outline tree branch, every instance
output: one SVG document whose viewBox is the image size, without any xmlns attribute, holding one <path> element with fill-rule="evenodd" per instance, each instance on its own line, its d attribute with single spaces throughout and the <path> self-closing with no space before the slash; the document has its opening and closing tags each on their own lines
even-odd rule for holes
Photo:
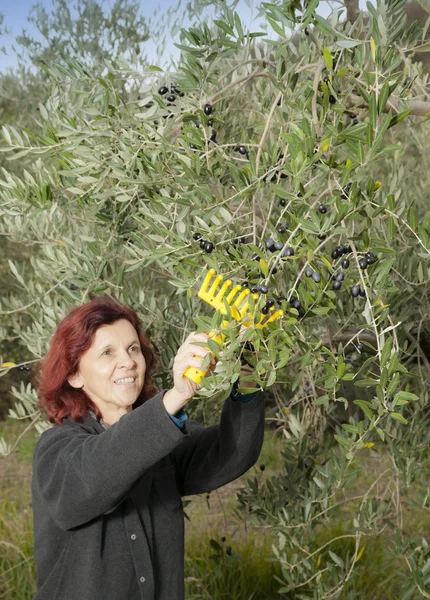
<svg viewBox="0 0 430 600">
<path fill-rule="evenodd" d="M 359 0 L 344 0 L 344 4 L 347 10 L 347 21 L 351 23 L 352 25 L 357 20 L 359 12 Z"/>
</svg>

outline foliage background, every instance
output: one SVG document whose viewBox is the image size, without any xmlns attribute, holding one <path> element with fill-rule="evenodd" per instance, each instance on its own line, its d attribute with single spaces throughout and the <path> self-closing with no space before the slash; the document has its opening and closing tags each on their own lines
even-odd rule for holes
<svg viewBox="0 0 430 600">
<path fill-rule="evenodd" d="M 252 478 L 238 495 L 237 517 L 274 532 L 273 557 L 280 567 L 279 592 L 293 598 L 353 597 L 364 539 L 387 535 L 386 555 L 402 558 L 408 567 L 398 584 L 400 599 L 429 597 L 430 557 L 426 527 L 406 536 L 402 524 L 402 508 L 411 501 L 428 516 L 430 492 L 428 486 L 429 282 L 428 143 L 428 71 L 422 61 L 412 61 L 414 45 L 426 56 L 429 18 L 419 25 L 407 22 L 405 2 L 378 3 L 374 10 L 343 23 L 335 12 L 328 21 L 317 17 L 312 0 L 303 8 L 295 1 L 260 5 L 267 21 L 280 35 L 280 43 L 269 43 L 263 36 L 247 37 L 231 3 L 219 3 L 219 18 L 208 25 L 201 7 L 188 5 L 200 18 L 192 29 L 181 31 L 181 59 L 168 74 L 140 58 L 139 43 L 148 37 L 148 24 L 135 18 L 137 5 L 129 5 L 125 26 L 118 27 L 118 7 L 107 20 L 93 5 L 93 43 L 81 35 L 80 24 L 65 20 L 64 36 L 52 38 L 67 7 L 59 1 L 51 26 L 42 12 L 39 20 L 51 42 L 44 49 L 22 36 L 21 40 L 38 68 L 36 76 L 22 68 L 17 74 L 2 77 L 1 222 L 4 286 L 0 305 L 3 361 L 30 365 L 45 354 L 55 325 L 72 306 L 105 291 L 136 307 L 163 363 L 158 378 L 160 387 L 168 387 L 173 356 L 191 329 L 219 327 L 221 319 L 196 297 L 202 270 L 211 267 L 237 282 L 267 283 L 276 300 L 295 289 L 306 311 L 303 316 L 284 302 L 284 324 L 269 326 L 270 335 L 253 332 L 257 351 L 255 375 L 266 390 L 267 419 L 283 439 L 282 462 L 277 473 L 262 483 Z M 345 526 L 354 545 L 337 547 L 336 539 L 316 547 L 315 526 L 330 524 L 339 510 L 333 496 L 350 488 L 364 472 L 363 451 L 375 457 L 388 457 L 384 493 L 371 493 L 377 479 L 372 481 Z M 238 372 L 236 324 L 230 324 L 218 369 L 189 407 L 189 414 L 208 425 L 217 422 L 221 402 Z M 49 425 L 40 418 L 30 374 L 15 368 L 1 371 L 2 394 L 12 418 L 33 422 L 39 433 Z M 330 289 L 334 246 L 347 241 L 375 252 L 378 261 L 361 274 L 354 253 L 340 294 Z M 264 248 L 269 234 L 296 250 L 295 258 L 284 261 Z M 171 107 L 157 94 L 158 85 L 175 81 L 185 94 Z M 216 245 L 213 254 L 203 253 L 191 237 L 196 228 Z M 387 114 L 390 100 L 413 112 L 397 123 Z M 321 287 L 303 277 L 306 261 L 322 274 Z M 352 299 L 347 290 L 359 277 L 368 298 Z M 210 101 L 217 142 L 209 141 L 212 130 L 201 107 Z M 94 43 L 104 28 L 113 34 L 106 49 Z M 1 449 L 7 461 L 14 445 L 2 437 Z M 291 225 L 286 236 L 277 235 L 276 227 L 287 219 Z M 284 26 L 296 22 L 297 34 L 289 42 Z M 321 198 L 330 210 L 324 217 L 315 210 Z M 245 144 L 250 153 L 245 157 L 235 152 L 236 144 Z M 246 236 L 248 244 L 231 245 L 236 236 Z M 126 47 L 132 51 L 128 62 L 120 56 Z M 326 71 L 332 78 L 329 88 L 321 79 Z M 351 113 L 356 113 L 359 122 L 352 130 Z M 349 199 L 342 193 L 351 180 Z M 153 35 L 161 36 L 165 23 Z"/>
</svg>

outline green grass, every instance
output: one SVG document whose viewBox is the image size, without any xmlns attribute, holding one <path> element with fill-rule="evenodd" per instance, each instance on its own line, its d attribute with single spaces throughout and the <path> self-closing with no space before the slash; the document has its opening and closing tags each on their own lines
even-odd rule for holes
<svg viewBox="0 0 430 600">
<path fill-rule="evenodd" d="M 18 503 L 6 496 L 2 496 L 0 518 L 0 598 L 6 600 L 14 600 L 31 599 L 36 591 L 35 581 L 36 577 L 36 570 L 33 557 L 33 539 L 31 506 L 23 510 Z"/>
<path fill-rule="evenodd" d="M 186 600 L 197 600 L 201 598 L 216 600 L 226 599 L 231 600 L 258 600 L 279 597 L 276 593 L 279 585 L 272 575 L 281 575 L 280 563 L 274 562 L 271 550 L 271 542 L 267 539 L 261 544 L 254 535 L 250 535 L 247 542 L 237 544 L 228 539 L 224 543 L 219 540 L 216 531 L 209 530 L 206 536 L 187 538 L 186 544 L 185 572 Z M 215 548 L 210 545 L 209 539 L 216 540 L 220 548 Z M 231 554 L 227 554 L 227 547 L 231 547 Z"/>
</svg>

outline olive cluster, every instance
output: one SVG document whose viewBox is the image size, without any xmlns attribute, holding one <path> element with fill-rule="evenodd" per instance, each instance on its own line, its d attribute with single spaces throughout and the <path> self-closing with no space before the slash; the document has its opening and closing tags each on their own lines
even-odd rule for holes
<svg viewBox="0 0 430 600">
<path fill-rule="evenodd" d="M 252 294 L 258 293 L 267 294 L 269 290 L 268 289 L 267 285 L 264 284 L 260 285 L 256 285 L 252 286 L 250 290 Z M 268 314 L 270 310 L 275 304 L 275 299 L 271 297 L 266 299 L 266 304 L 262 307 L 261 312 L 264 314 Z M 247 287 L 248 283 L 244 282 L 243 287 Z M 279 298 L 278 302 L 279 306 L 281 304 L 281 300 Z"/>
<path fill-rule="evenodd" d="M 340 272 L 335 272 L 332 276 L 333 280 L 332 287 L 332 289 L 336 291 L 340 289 L 342 285 L 342 282 L 346 274 L 342 271 L 338 271 Z"/>
<path fill-rule="evenodd" d="M 213 108 L 211 104 L 207 103 L 203 106 L 203 110 L 206 116 L 210 116 L 213 112 Z M 213 128 L 210 137 L 210 141 L 217 143 L 217 138 L 216 140 L 217 133 Z M 193 119 L 193 122 L 197 128 L 201 127 L 200 123 L 197 120 Z M 194 144 L 190 144 L 190 148 L 194 150 L 198 149 L 196 145 Z M 208 126 L 212 127 L 213 123 L 213 119 L 209 119 L 208 122 Z"/>
<path fill-rule="evenodd" d="M 314 271 L 311 267 L 307 267 L 305 271 L 306 278 L 307 277 L 311 278 L 317 283 L 319 283 L 321 280 L 321 275 L 317 272 Z"/>
<path fill-rule="evenodd" d="M 274 306 L 275 304 L 275 299 L 273 298 L 267 298 L 265 304 L 260 311 L 264 314 L 268 314 L 270 310 L 270 308 Z M 250 293 L 256 293 L 260 292 L 264 294 L 268 294 L 268 288 L 265 284 L 257 286 L 252 286 L 250 291 L 252 292 Z"/>
<path fill-rule="evenodd" d="M 366 295 L 365 289 L 360 285 L 353 285 L 350 290 L 350 291 L 352 297 L 356 297 L 359 295 L 363 297 L 367 296 Z"/>
<path fill-rule="evenodd" d="M 163 96 L 164 96 L 167 102 L 172 103 L 176 100 L 176 96 L 179 95 L 177 96 L 183 97 L 185 93 L 181 91 L 177 88 L 176 84 L 172 83 L 170 86 L 170 94 L 168 88 L 165 84 L 158 89 L 158 93 Z"/>
<path fill-rule="evenodd" d="M 291 247 L 286 247 L 284 250 L 284 244 L 281 242 L 273 240 L 270 236 L 265 242 L 266 248 L 272 253 L 276 251 L 282 250 L 281 257 L 287 257 L 294 256 L 294 249 Z M 284 224 L 287 226 L 288 228 L 288 224 Z"/>
<path fill-rule="evenodd" d="M 367 269 L 368 265 L 373 264 L 377 260 L 373 252 L 368 250 L 362 258 L 359 259 L 359 265 L 362 270 Z M 351 245 L 338 245 L 333 251 L 331 256 L 335 260 L 344 254 L 353 252 L 352 251 Z M 338 291 L 341 287 L 345 274 L 343 271 L 339 271 L 332 274 L 333 281 L 332 286 L 333 290 Z M 350 292 L 352 297 L 356 297 L 359 295 L 365 298 L 366 294 L 365 289 L 360 285 L 352 285 Z M 341 265 L 343 269 L 347 269 L 350 263 L 348 258 L 343 258 Z M 356 246 L 355 249 L 357 251 Z"/>
<path fill-rule="evenodd" d="M 353 121 L 352 125 L 357 125 L 359 122 L 356 114 L 351 114 L 349 115 L 350 117 Z"/>
<path fill-rule="evenodd" d="M 292 294 L 289 300 L 290 305 L 298 311 L 300 317 L 304 317 L 305 311 L 298 298 L 293 295 Z M 287 301 L 287 298 L 281 296 L 278 300 L 280 304 L 283 300 Z"/>
<path fill-rule="evenodd" d="M 331 257 L 335 260 L 344 254 L 351 253 L 352 249 L 351 245 L 339 245 L 337 246 L 336 246 L 331 255 Z M 349 260 L 348 263 L 344 268 L 347 268 L 349 265 Z M 343 264 L 342 262 L 342 266 L 344 266 Z"/>
<path fill-rule="evenodd" d="M 352 182 L 350 182 L 343 188 L 342 192 L 341 199 L 348 199 L 348 195 L 352 184 Z"/>
<path fill-rule="evenodd" d="M 197 233 L 193 233 L 193 239 L 197 241 L 200 240 L 200 248 L 204 250 L 208 253 L 212 252 L 214 248 L 214 244 L 213 243 L 209 241 L 204 239 L 201 234 Z"/>
</svg>

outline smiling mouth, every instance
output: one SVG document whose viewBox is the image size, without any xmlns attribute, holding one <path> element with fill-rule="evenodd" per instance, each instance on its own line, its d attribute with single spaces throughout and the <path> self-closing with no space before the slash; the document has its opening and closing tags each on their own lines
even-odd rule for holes
<svg viewBox="0 0 430 600">
<path fill-rule="evenodd" d="M 116 385 L 126 387 L 130 387 L 134 386 L 136 382 L 136 377 L 133 382 L 125 383 L 120 383 L 114 382 Z"/>
</svg>

